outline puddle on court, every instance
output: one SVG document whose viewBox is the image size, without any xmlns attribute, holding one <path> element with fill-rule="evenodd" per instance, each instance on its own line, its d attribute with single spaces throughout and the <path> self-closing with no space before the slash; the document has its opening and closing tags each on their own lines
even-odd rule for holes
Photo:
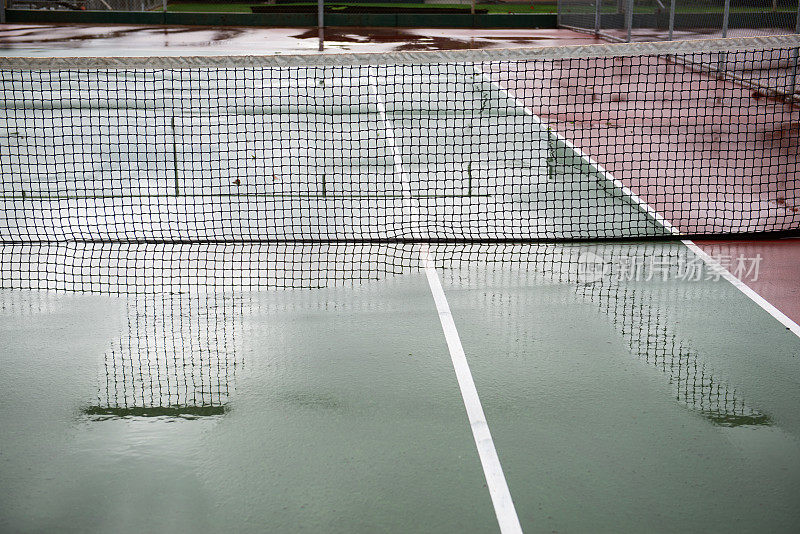
<svg viewBox="0 0 800 534">
<path fill-rule="evenodd" d="M 83 409 L 83 413 L 95 420 L 130 417 L 172 417 L 190 419 L 223 415 L 235 385 L 236 372 L 244 366 L 241 341 L 246 302 L 241 296 L 210 294 L 163 294 L 125 295 L 127 332 L 105 352 L 97 403 Z"/>
<path fill-rule="evenodd" d="M 241 341 L 249 336 L 245 320 L 253 315 L 253 291 L 350 287 L 420 271 L 420 249 L 411 245 L 313 246 L 232 245 L 172 247 L 172 256 L 150 246 L 97 245 L 81 251 L 68 247 L 24 247 L 14 252 L 24 256 L 40 254 L 41 273 L 20 273 L 15 281 L 13 273 L 3 281 L 7 287 L 38 287 L 59 291 L 117 296 L 124 303 L 126 331 L 104 352 L 96 401 L 82 407 L 82 413 L 93 420 L 143 417 L 192 419 L 223 416 L 235 391 L 236 375 L 246 367 Z M 604 271 L 608 268 L 623 269 L 625 259 L 662 256 L 670 262 L 671 276 L 686 262 L 690 251 L 681 245 L 606 245 L 588 256 L 581 247 L 557 245 L 432 246 L 432 258 L 443 276 L 458 288 L 458 279 L 475 268 L 484 269 L 487 287 L 509 275 L 511 268 L 518 278 L 509 285 L 533 287 L 554 283 L 572 285 L 577 295 L 607 317 L 635 358 L 661 371 L 672 386 L 676 402 L 716 425 L 731 427 L 770 425 L 771 417 L 747 403 L 735 387 L 716 375 L 690 340 L 682 339 L 673 324 L 675 312 L 688 293 L 704 289 L 690 284 L 675 284 L 654 291 L 658 281 L 626 284 L 619 279 L 632 273 Z M 5 292 L 1 311 L 10 316 L 53 312 L 56 304 L 41 291 L 27 293 Z M 288 394 L 283 400 L 311 406 L 334 406 L 335 401 Z M 100 272 L 93 265 L 98 257 L 126 257 L 125 269 L 108 266 Z M 70 276 L 60 279 L 48 270 L 66 270 Z M 157 255 L 164 270 L 156 271 L 151 266 Z M 509 305 L 501 302 L 483 302 L 481 307 Z M 599 266 L 602 276 L 595 276 Z"/>
<path fill-rule="evenodd" d="M 4 382 L 13 376 L 30 386 L 0 414 L 15 429 L 2 439 L 18 462 L 3 476 L 16 476 L 19 495 L 30 494 L 33 482 L 50 470 L 54 479 L 41 493 L 50 502 L 65 502 L 75 480 L 82 486 L 79 495 L 102 495 L 114 514 L 129 507 L 150 510 L 156 525 L 178 514 L 202 532 L 223 520 L 230 524 L 275 520 L 276 530 L 286 530 L 295 506 L 302 502 L 316 526 L 328 526 L 326 506 L 354 512 L 359 507 L 342 488 L 385 487 L 385 476 L 401 483 L 408 475 L 418 482 L 432 473 L 430 465 L 407 457 L 413 450 L 446 466 L 453 444 L 441 436 L 460 435 L 459 468 L 445 467 L 435 477 L 439 492 L 454 482 L 441 474 L 479 468 L 420 262 L 423 248 L 414 245 L 18 245 L 3 256 L 0 310 L 10 327 L 39 333 L 38 344 L 53 352 L 64 332 L 79 333 L 58 358 L 41 353 L 5 355 Z M 666 262 L 669 277 L 692 254 L 680 243 L 585 245 L 427 245 L 460 329 L 501 457 L 511 465 L 512 493 L 520 495 L 520 510 L 532 506 L 520 474 L 527 468 L 514 462 L 519 449 L 534 447 L 550 466 L 578 453 L 594 441 L 602 452 L 603 438 L 591 433 L 595 420 L 582 429 L 570 410 L 592 411 L 580 403 L 587 390 L 558 391 L 565 419 L 560 421 L 558 410 L 529 410 L 530 398 L 516 392 L 519 380 L 530 379 L 537 388 L 550 380 L 581 388 L 580 375 L 597 370 L 596 392 L 587 396 L 609 396 L 635 412 L 641 408 L 629 404 L 643 392 L 650 399 L 642 414 L 654 406 L 669 416 L 669 421 L 627 420 L 613 432 L 650 436 L 677 423 L 686 432 L 684 451 L 633 451 L 643 456 L 698 453 L 707 445 L 732 446 L 784 489 L 793 473 L 775 471 L 795 456 L 800 427 L 761 388 L 740 382 L 747 373 L 725 364 L 744 334 L 738 332 L 716 341 L 718 351 L 698 334 L 709 331 L 692 324 L 688 309 L 736 292 L 727 282 L 694 284 L 671 279 L 627 280 L 620 270 L 629 257 L 655 257 Z M 543 306 L 557 315 L 575 309 L 614 344 L 595 348 L 606 356 L 571 354 L 573 361 L 545 357 L 552 350 L 535 319 Z M 508 441 L 522 430 L 513 415 L 544 417 L 544 426 L 590 436 L 549 458 L 547 445 Z M 640 382 L 638 392 L 605 388 L 606 373 L 619 372 Z M 681 472 L 725 463 L 724 458 L 689 459 L 685 466 L 663 465 Z M 46 526 L 55 517 L 49 506 L 30 516 Z M 80 522 L 87 509 L 78 504 L 66 519 Z M 481 480 L 470 503 L 487 501 Z M 365 472 L 358 465 L 380 465 L 380 473 Z M 559 482 L 538 477 L 560 495 Z M 163 491 L 179 501 L 158 502 Z M 685 436 L 674 436 L 667 447 L 677 446 Z M 341 532 L 353 525 L 339 516 Z M 776 352 L 788 342 L 774 337 Z M 562 375 L 543 374 L 548 364 Z M 597 332 L 584 332 L 580 337 L 594 340 Z M 41 398 L 45 387 L 54 393 L 51 399 Z M 23 501 L 7 500 L 18 511 Z M 225 511 L 208 504 L 226 502 Z M 21 362 L 40 360 L 28 369 Z"/>
<path fill-rule="evenodd" d="M 80 54 L 83 49 L 94 54 L 125 55 L 153 54 L 160 55 L 179 53 L 188 54 L 226 54 L 317 53 L 317 29 L 236 27 L 175 26 L 167 28 L 156 26 L 110 25 L 105 26 L 72 24 L 32 25 L 8 25 L 0 30 L 0 48 L 6 54 L 57 54 L 61 51 Z M 325 32 L 327 50 L 381 52 L 411 50 L 479 49 L 592 43 L 597 41 L 591 36 L 564 30 L 448 29 L 370 28 L 345 28 L 329 27 Z"/>
</svg>

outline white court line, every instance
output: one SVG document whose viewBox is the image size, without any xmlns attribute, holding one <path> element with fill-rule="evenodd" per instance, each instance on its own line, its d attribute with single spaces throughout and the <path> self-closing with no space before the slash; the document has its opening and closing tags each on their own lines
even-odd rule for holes
<svg viewBox="0 0 800 534">
<path fill-rule="evenodd" d="M 428 281 L 437 309 L 467 414 L 499 525 L 502 533 L 522 533 L 521 527 L 493 440 L 457 329 L 439 278 L 425 246 L 422 260 Z"/>
<path fill-rule="evenodd" d="M 451 358 L 484 474 L 485 478 L 501 533 L 506 534 L 522 533 L 521 527 L 493 440 L 453 317 L 438 275 L 427 246 L 420 246 L 421 260 L 437 310 Z M 380 118 L 386 128 L 386 142 L 393 154 L 394 167 L 404 184 L 403 194 L 409 201 L 407 205 L 414 219 L 419 220 L 420 211 L 419 204 L 411 195 L 409 178 L 403 167 L 402 158 L 397 149 L 393 127 L 386 113 L 385 106 L 375 85 L 371 84 L 370 88 L 375 94 Z"/>
<path fill-rule="evenodd" d="M 676 233 L 676 230 L 671 223 L 664 218 L 654 209 L 642 200 L 619 180 L 614 177 L 596 161 L 576 146 L 568 139 L 547 124 L 520 100 L 513 96 L 509 90 L 493 79 L 486 73 L 476 66 L 476 71 L 486 80 L 502 92 L 528 115 L 537 124 L 550 135 L 561 142 L 587 165 L 595 170 L 606 180 L 665 228 L 669 233 Z"/>
<path fill-rule="evenodd" d="M 586 163 L 596 170 L 606 180 L 613 184 L 615 188 L 619 189 L 644 211 L 651 216 L 671 234 L 678 236 L 680 231 L 665 218 L 596 162 L 554 129 L 549 126 L 520 100 L 513 96 L 509 90 L 493 79 L 486 73 L 476 67 L 482 76 L 490 83 L 504 93 L 520 107 L 539 124 L 548 129 L 548 134 L 552 135 L 561 141 Z M 720 263 L 705 252 L 691 240 L 685 239 L 680 242 L 704 262 L 713 272 L 718 273 L 751 300 L 796 335 L 800 338 L 800 326 L 746 284 L 723 267 Z"/>
<path fill-rule="evenodd" d="M 719 262 L 704 251 L 696 244 L 690 240 L 682 240 L 682 243 L 690 249 L 693 253 L 699 257 L 716 273 L 718 273 L 727 280 L 748 297 L 797 336 L 800 337 L 800 326 L 751 288 L 744 282 L 722 266 Z"/>
</svg>

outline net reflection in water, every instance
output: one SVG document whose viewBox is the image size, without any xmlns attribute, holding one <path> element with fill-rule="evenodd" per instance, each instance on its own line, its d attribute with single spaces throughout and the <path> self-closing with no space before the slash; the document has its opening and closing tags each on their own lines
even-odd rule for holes
<svg viewBox="0 0 800 534">
<path fill-rule="evenodd" d="M 727 282 L 698 284 L 677 281 L 673 276 L 693 255 L 682 243 L 569 245 L 565 244 L 449 245 L 373 244 L 364 245 L 206 244 L 74 244 L 6 245 L 0 262 L 2 309 L 7 314 L 19 309 L 19 290 L 41 290 L 115 295 L 124 300 L 127 313 L 127 330 L 106 352 L 98 401 L 85 412 L 94 417 L 149 416 L 195 417 L 221 415 L 233 395 L 235 378 L 246 360 L 241 348 L 245 319 L 259 311 L 252 293 L 279 290 L 312 290 L 330 287 L 354 287 L 421 271 L 421 259 L 428 255 L 448 288 L 481 289 L 535 288 L 545 283 L 574 287 L 574 296 L 607 317 L 634 357 L 663 372 L 672 385 L 676 401 L 715 424 L 728 426 L 772 424 L 768 416 L 746 402 L 734 387 L 705 363 L 702 353 L 673 326 L 682 302 L 689 296 L 728 289 Z M 484 291 L 471 291 L 474 307 L 492 313 L 524 317 L 523 303 L 510 292 L 498 300 Z M 618 271 L 630 257 L 656 257 L 667 270 L 654 279 L 628 280 Z M 525 324 L 516 324 L 527 350 L 535 350 L 535 341 L 524 335 Z"/>
</svg>

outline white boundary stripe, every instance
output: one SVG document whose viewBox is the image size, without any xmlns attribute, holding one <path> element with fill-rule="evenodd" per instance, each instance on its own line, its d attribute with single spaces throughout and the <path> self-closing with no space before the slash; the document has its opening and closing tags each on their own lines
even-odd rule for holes
<svg viewBox="0 0 800 534">
<path fill-rule="evenodd" d="M 754 290 L 723 267 L 720 263 L 705 252 L 691 240 L 681 240 L 681 242 L 715 272 L 717 272 L 756 304 L 800 338 L 800 326 L 770 303 Z M 583 160 L 597 170 L 597 172 L 625 194 L 644 211 L 650 215 L 670 233 L 678 237 L 679 230 L 617 179 L 596 162 L 551 127 L 547 132 L 563 142 Z M 547 127 L 546 123 L 537 116 L 521 101 L 513 96 L 510 91 L 497 82 L 491 79 L 486 73 L 482 72 L 483 76 L 491 83 L 503 92 L 535 120 L 540 124 Z"/>
<path fill-rule="evenodd" d="M 536 122 L 552 136 L 561 142 L 587 165 L 596 170 L 596 172 L 618 189 L 640 208 L 653 218 L 669 232 L 674 234 L 678 232 L 673 225 L 662 216 L 654 209 L 642 200 L 620 181 L 615 178 L 598 163 L 570 141 L 564 136 L 553 129 L 530 109 L 519 99 L 513 96 L 510 91 L 494 80 L 484 71 L 477 69 L 486 80 L 502 92 Z"/>
<path fill-rule="evenodd" d="M 800 35 L 789 34 L 784 35 L 660 42 L 650 42 L 514 48 L 505 49 L 429 51 L 410 51 L 383 53 L 266 55 L 149 56 L 87 57 L 0 57 L 0 69 L 33 70 L 97 69 L 184 69 L 207 68 L 276 68 L 383 65 L 474 63 L 508 61 L 551 60 L 652 55 L 667 55 L 775 49 L 790 49 L 800 46 Z"/>
<path fill-rule="evenodd" d="M 480 459 L 501 532 L 507 534 L 522 532 L 518 517 L 486 419 L 456 326 L 439 278 L 426 246 L 422 248 L 422 262 L 436 306 L 449 351 Z"/>
<path fill-rule="evenodd" d="M 522 531 L 513 502 L 486 419 L 458 332 L 436 269 L 427 246 L 419 247 L 421 264 L 424 269 L 436 307 L 465 407 L 470 425 L 501 533 L 506 534 L 516 534 Z M 376 98 L 380 118 L 386 129 L 386 144 L 392 151 L 395 170 L 404 184 L 403 195 L 414 220 L 419 220 L 420 212 L 418 202 L 412 198 L 409 179 L 402 162 L 402 157 L 398 152 L 392 123 L 386 115 L 386 108 L 374 83 L 370 87 Z"/>
<path fill-rule="evenodd" d="M 704 251 L 696 244 L 690 240 L 683 240 L 682 243 L 690 249 L 693 253 L 699 257 L 716 273 L 718 273 L 788 329 L 797 336 L 800 337 L 800 326 L 746 284 L 723 267 L 719 262 Z"/>
</svg>

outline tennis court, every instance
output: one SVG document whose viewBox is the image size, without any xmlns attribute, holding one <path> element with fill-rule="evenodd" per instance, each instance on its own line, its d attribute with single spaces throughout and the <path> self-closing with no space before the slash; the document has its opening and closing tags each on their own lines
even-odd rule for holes
<svg viewBox="0 0 800 534">
<path fill-rule="evenodd" d="M 797 231 L 796 145 L 789 143 L 774 159 L 756 143 L 723 153 L 709 146 L 717 173 L 687 163 L 704 156 L 683 145 L 665 173 L 658 170 L 676 144 L 665 137 L 646 152 L 615 160 L 624 135 L 643 135 L 611 110 L 602 122 L 591 118 L 613 99 L 602 99 L 582 117 L 552 110 L 556 98 L 573 105 L 586 96 L 585 79 L 617 86 L 644 68 L 646 80 L 663 72 L 688 84 L 676 101 L 708 103 L 746 72 L 784 84 L 762 87 L 766 101 L 750 113 L 737 97 L 719 100 L 709 120 L 754 126 L 793 119 L 799 111 L 786 87 L 796 36 L 686 44 L 574 47 L 546 50 L 249 58 L 1 58 L 0 160 L 3 186 L 0 387 L 6 393 L 0 412 L 2 530 L 87 532 L 352 531 L 795 531 L 800 520 L 799 326 L 745 285 L 758 274 L 757 258 L 712 258 L 686 237 Z M 643 85 L 627 87 L 631 109 L 659 105 L 664 94 Z M 714 70 L 722 62 L 761 68 Z"/>
</svg>

